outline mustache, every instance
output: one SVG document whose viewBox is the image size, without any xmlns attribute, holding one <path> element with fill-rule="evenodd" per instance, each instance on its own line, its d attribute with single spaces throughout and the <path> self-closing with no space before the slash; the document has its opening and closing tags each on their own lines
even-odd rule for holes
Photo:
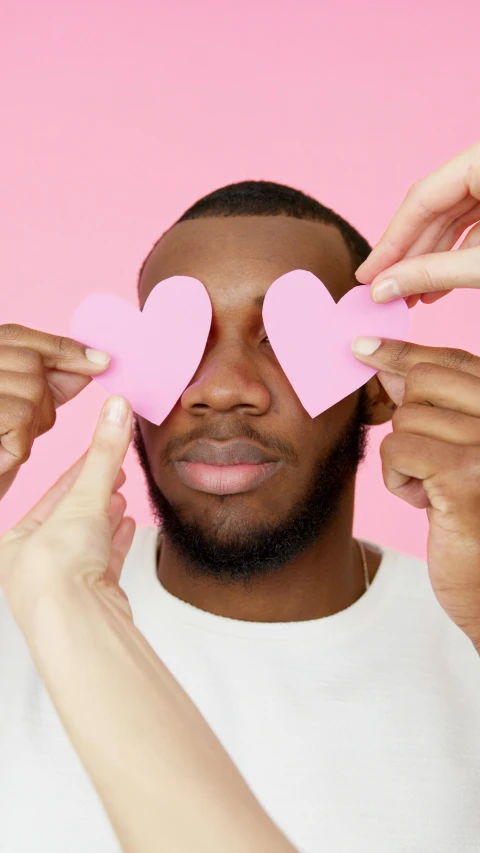
<svg viewBox="0 0 480 853">
<path fill-rule="evenodd" d="M 297 466 L 299 461 L 297 452 L 291 443 L 277 436 L 267 435 L 257 430 L 247 423 L 241 421 L 225 420 L 198 427 L 181 436 L 177 436 L 169 440 L 160 455 L 161 465 L 167 465 L 173 455 L 177 455 L 196 440 L 228 441 L 234 439 L 242 439 L 254 442 L 264 449 L 280 456 L 287 462 Z"/>
</svg>

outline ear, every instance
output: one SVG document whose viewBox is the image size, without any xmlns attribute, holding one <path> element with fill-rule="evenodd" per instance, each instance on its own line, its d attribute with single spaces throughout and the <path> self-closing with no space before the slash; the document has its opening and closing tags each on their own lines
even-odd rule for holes
<svg viewBox="0 0 480 853">
<path fill-rule="evenodd" d="M 389 395 L 379 379 L 377 373 L 366 383 L 365 388 L 367 399 L 367 418 L 366 423 L 370 426 L 383 424 L 391 420 L 393 413 L 396 409 L 396 405 Z"/>
</svg>

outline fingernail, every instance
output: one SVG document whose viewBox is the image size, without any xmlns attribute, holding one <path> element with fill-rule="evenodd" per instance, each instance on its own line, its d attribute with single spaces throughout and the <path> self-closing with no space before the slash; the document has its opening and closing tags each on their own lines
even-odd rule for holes
<svg viewBox="0 0 480 853">
<path fill-rule="evenodd" d="M 395 279 L 386 279 L 374 285 L 373 294 L 373 300 L 376 302 L 381 302 L 388 301 L 391 299 L 400 297 L 401 293 L 398 283 Z"/>
<path fill-rule="evenodd" d="M 110 360 L 110 356 L 106 353 L 90 348 L 86 348 L 85 353 L 87 359 L 96 364 L 101 365 L 106 365 Z"/>
<path fill-rule="evenodd" d="M 103 418 L 106 422 L 119 425 L 121 426 L 125 424 L 127 417 L 128 409 L 126 401 L 123 397 L 117 396 L 113 396 L 106 402 Z"/>
<path fill-rule="evenodd" d="M 352 352 L 364 355 L 371 355 L 377 351 L 381 344 L 381 339 L 373 337 L 356 337 L 352 343 Z"/>
</svg>

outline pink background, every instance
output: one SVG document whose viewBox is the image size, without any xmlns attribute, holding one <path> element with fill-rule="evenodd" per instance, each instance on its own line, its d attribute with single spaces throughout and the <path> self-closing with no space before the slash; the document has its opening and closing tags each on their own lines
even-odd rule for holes
<svg viewBox="0 0 480 853">
<path fill-rule="evenodd" d="M 279 180 L 309 192 L 347 218 L 372 242 L 378 239 L 411 183 L 478 140 L 478 0 L 463 0 L 460 15 L 452 14 L 451 4 L 434 0 L 307 1 L 247 0 L 237 4 L 223 0 L 135 0 L 68 2 L 26 0 L 3 5 L 0 41 L 0 78 L 2 82 L 2 129 L 0 147 L 2 274 L 0 322 L 12 321 L 53 333 L 68 334 L 69 318 L 79 301 L 90 292 L 104 289 L 135 301 L 135 278 L 142 259 L 160 233 L 198 197 L 225 183 L 248 178 Z M 105 393 L 94 383 L 59 413 L 54 430 L 36 442 L 31 456 L 1 508 L 0 531 L 16 521 L 87 446 Z M 377 450 L 386 429 L 373 431 L 369 459 L 359 479 L 356 530 L 362 536 L 423 556 L 427 530 L 425 516 L 385 492 Z M 433 306 L 414 309 L 410 339 L 435 345 L 458 346 L 478 353 L 479 292 L 457 292 Z M 130 450 L 126 463 L 129 510 L 141 525 L 150 521 L 141 472 Z"/>
</svg>

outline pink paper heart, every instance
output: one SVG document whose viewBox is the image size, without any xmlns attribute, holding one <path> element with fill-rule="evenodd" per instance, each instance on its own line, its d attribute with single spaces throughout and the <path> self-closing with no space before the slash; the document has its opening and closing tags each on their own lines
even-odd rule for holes
<svg viewBox="0 0 480 853">
<path fill-rule="evenodd" d="M 175 276 L 159 282 L 150 293 L 141 312 L 122 298 L 109 294 L 94 294 L 86 298 L 75 311 L 71 324 L 71 337 L 90 347 L 107 352 L 112 358 L 107 370 L 95 379 L 109 393 L 127 397 L 136 413 L 158 425 L 166 418 L 194 375 L 204 351 L 212 321 L 212 308 L 209 296 L 203 284 L 193 277 Z"/>
<path fill-rule="evenodd" d="M 384 304 L 376 304 L 370 299 L 370 285 L 359 285 L 350 290 L 337 304 L 323 283 L 313 273 L 303 270 L 295 270 L 282 276 L 272 283 L 265 297 L 263 311 L 265 329 L 278 361 L 304 407 L 311 417 L 315 417 L 363 385 L 377 372 L 358 361 L 352 353 L 351 344 L 355 337 L 364 336 L 384 337 L 403 340 L 408 329 L 409 311 L 403 298 Z"/>
</svg>

